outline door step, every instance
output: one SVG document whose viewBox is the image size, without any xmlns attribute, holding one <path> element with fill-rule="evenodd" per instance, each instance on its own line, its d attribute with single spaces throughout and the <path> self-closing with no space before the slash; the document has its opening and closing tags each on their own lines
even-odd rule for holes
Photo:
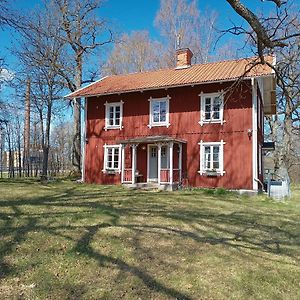
<svg viewBox="0 0 300 300">
<path fill-rule="evenodd" d="M 147 182 L 149 183 L 144 183 L 128 184 L 124 184 L 122 185 L 128 188 L 134 189 L 149 190 L 158 190 L 173 191 L 178 189 L 178 184 L 172 184 L 174 185 L 168 184 L 160 184 L 160 185 L 157 183 Z"/>
</svg>

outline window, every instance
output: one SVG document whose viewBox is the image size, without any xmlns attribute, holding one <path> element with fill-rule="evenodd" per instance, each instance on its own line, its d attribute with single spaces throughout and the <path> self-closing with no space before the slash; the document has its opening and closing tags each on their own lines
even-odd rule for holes
<svg viewBox="0 0 300 300">
<path fill-rule="evenodd" d="M 213 93 L 215 94 L 200 94 L 201 98 L 201 104 L 200 102 L 201 107 L 200 118 L 200 125 L 202 125 L 205 123 L 219 123 L 223 124 L 223 98 L 222 94 L 218 93 Z"/>
<path fill-rule="evenodd" d="M 166 146 L 162 146 L 161 149 L 161 169 L 168 169 L 169 167 L 169 154 L 168 147 Z"/>
<path fill-rule="evenodd" d="M 121 155 L 120 146 L 118 145 L 105 145 L 104 148 L 104 166 L 103 170 L 104 172 L 111 171 L 120 171 L 120 153 Z"/>
<path fill-rule="evenodd" d="M 123 102 L 121 101 L 122 102 L 112 103 L 105 103 L 106 108 L 105 123 L 105 130 L 110 129 L 120 129 L 122 128 Z"/>
<path fill-rule="evenodd" d="M 168 96 L 165 98 L 159 98 L 153 99 L 155 98 L 150 98 L 150 116 L 149 125 L 148 125 L 150 128 L 154 126 L 165 126 L 169 127 L 169 101 L 170 97 Z"/>
<path fill-rule="evenodd" d="M 199 143 L 200 147 L 200 172 L 199 170 L 200 175 L 207 174 L 211 174 L 222 175 L 225 173 L 223 169 L 223 147 L 225 143 L 223 141 L 219 142 L 205 143 L 202 141 Z"/>
</svg>

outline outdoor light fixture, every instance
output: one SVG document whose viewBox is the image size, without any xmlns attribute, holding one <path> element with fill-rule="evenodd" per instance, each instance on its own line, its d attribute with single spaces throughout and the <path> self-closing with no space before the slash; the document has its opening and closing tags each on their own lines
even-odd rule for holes
<svg viewBox="0 0 300 300">
<path fill-rule="evenodd" d="M 248 129 L 247 131 L 248 137 L 251 137 L 252 135 L 252 129 Z"/>
</svg>

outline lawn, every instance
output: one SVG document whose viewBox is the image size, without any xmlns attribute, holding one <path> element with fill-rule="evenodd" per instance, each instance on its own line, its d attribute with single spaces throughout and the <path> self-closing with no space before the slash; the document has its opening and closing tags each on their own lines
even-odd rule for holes
<svg viewBox="0 0 300 300">
<path fill-rule="evenodd" d="M 0 299 L 7 299 L 283 299 L 300 299 L 300 189 L 295 189 L 293 199 L 285 202 L 276 202 L 262 197 L 246 197 L 218 190 L 189 190 L 173 192 L 133 191 L 118 187 L 77 184 L 68 180 L 43 185 L 32 180 L 22 181 L 11 181 L 6 179 L 0 181 Z"/>
</svg>

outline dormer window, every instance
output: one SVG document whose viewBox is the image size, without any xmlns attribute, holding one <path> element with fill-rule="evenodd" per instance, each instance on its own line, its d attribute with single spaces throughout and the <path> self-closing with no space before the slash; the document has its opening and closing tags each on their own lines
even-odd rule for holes
<svg viewBox="0 0 300 300">
<path fill-rule="evenodd" d="M 169 127 L 169 101 L 170 97 L 168 96 L 164 98 L 149 98 L 150 106 L 149 127 L 160 126 L 164 126 Z"/>
<path fill-rule="evenodd" d="M 200 104 L 201 109 L 200 114 L 200 122 L 199 122 L 201 126 L 205 123 L 219 123 L 223 124 L 223 107 L 224 103 L 223 99 L 223 95 L 219 93 L 213 93 L 211 94 L 200 94 L 201 99 Z"/>
<path fill-rule="evenodd" d="M 122 129 L 123 108 L 123 103 L 122 101 L 120 102 L 108 103 L 107 101 L 105 104 L 106 108 L 105 113 L 105 130 L 110 129 Z"/>
</svg>

